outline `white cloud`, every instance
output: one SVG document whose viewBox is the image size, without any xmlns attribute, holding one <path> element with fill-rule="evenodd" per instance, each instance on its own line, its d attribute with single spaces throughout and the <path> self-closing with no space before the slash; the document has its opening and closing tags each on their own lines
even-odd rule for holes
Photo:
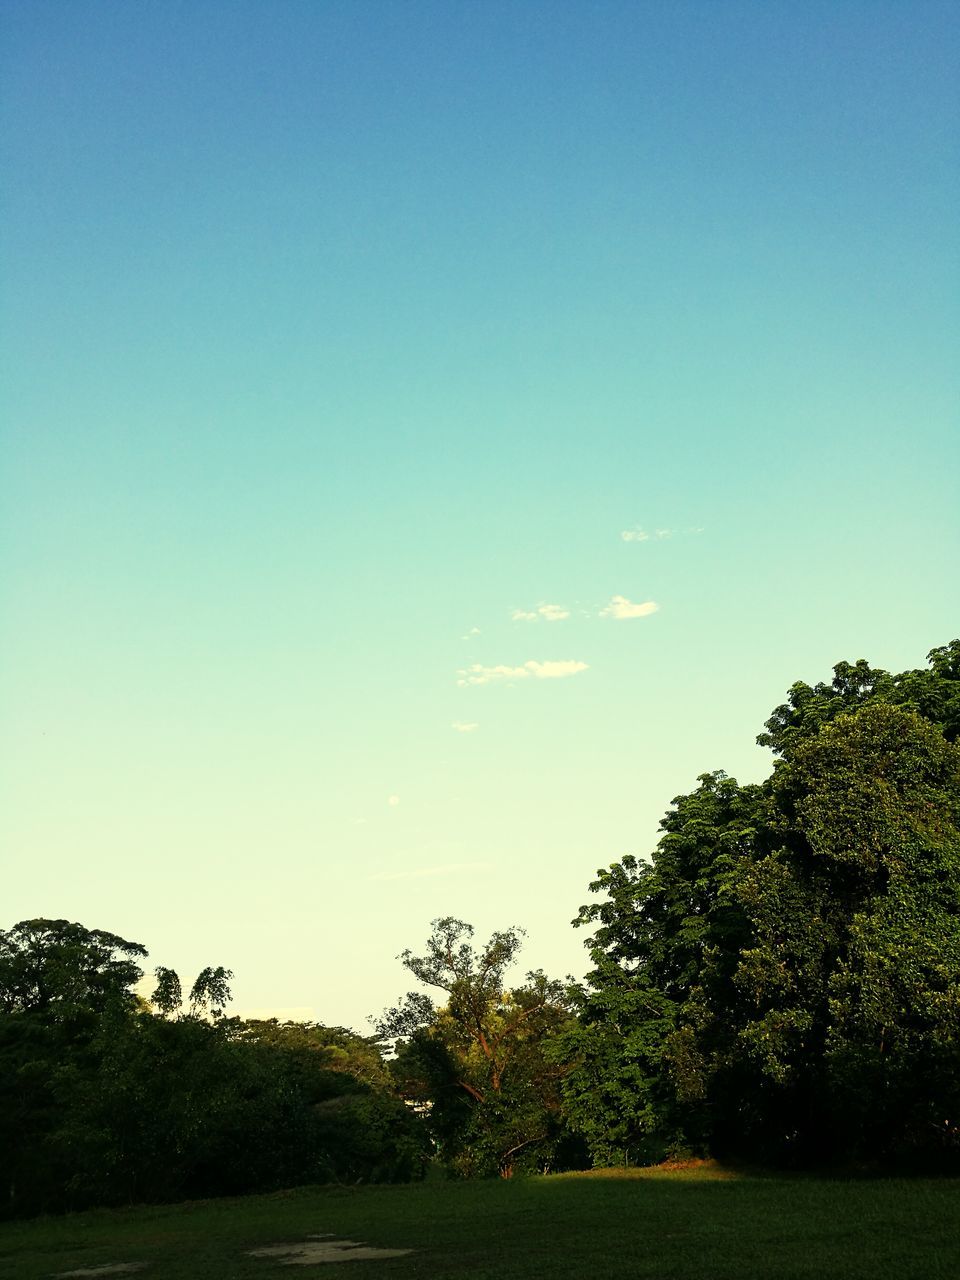
<svg viewBox="0 0 960 1280">
<path fill-rule="evenodd" d="M 654 600 L 635 604 L 622 595 L 615 595 L 607 606 L 600 611 L 600 616 L 623 620 L 647 616 L 658 611 L 659 607 Z"/>
<path fill-rule="evenodd" d="M 570 617 L 570 611 L 563 605 L 548 603 L 540 603 L 534 612 L 520 609 L 514 609 L 511 615 L 513 621 L 534 621 L 543 620 L 549 622 L 557 622 Z"/>
<path fill-rule="evenodd" d="M 395 794 L 389 797 L 387 802 L 389 806 L 394 807 L 398 806 L 400 803 L 400 797 Z"/>
<path fill-rule="evenodd" d="M 384 872 L 368 876 L 367 881 L 390 881 L 452 875 L 468 872 L 482 872 L 489 871 L 491 867 L 489 863 L 481 862 L 461 862 L 429 867 L 419 868 L 396 872 Z"/>
<path fill-rule="evenodd" d="M 476 731 L 480 725 L 476 722 L 463 723 L 465 722 L 454 721 L 451 727 L 456 731 L 460 733 L 470 733 Z"/>
<path fill-rule="evenodd" d="M 471 666 L 458 672 L 458 684 L 462 686 L 486 684 L 497 681 L 504 681 L 527 678 L 530 674 L 525 667 L 512 667 L 504 665 L 494 666 L 484 666 L 480 664 L 472 664 Z"/>
<path fill-rule="evenodd" d="M 621 530 L 621 538 L 626 542 L 644 542 L 650 540 L 666 540 L 677 534 L 688 535 L 694 535 L 702 533 L 705 529 L 701 526 L 680 529 L 664 527 L 657 528 L 651 532 L 638 525 L 631 529 Z"/>
<path fill-rule="evenodd" d="M 475 685 L 483 685 L 496 682 L 509 682 L 531 678 L 538 679 L 557 679 L 574 675 L 588 668 L 588 664 L 575 660 L 559 660 L 540 662 L 532 660 L 520 666 L 486 666 L 475 664 L 458 672 L 458 684 L 462 686 Z"/>
<path fill-rule="evenodd" d="M 461 640 L 469 640 L 481 633 L 478 627 L 474 626 L 465 634 L 461 636 Z"/>
<path fill-rule="evenodd" d="M 569 677 L 587 669 L 588 664 L 575 660 L 562 660 L 541 662 L 530 661 L 525 664 L 525 669 L 529 670 L 532 676 L 539 679 L 552 679 Z"/>
</svg>

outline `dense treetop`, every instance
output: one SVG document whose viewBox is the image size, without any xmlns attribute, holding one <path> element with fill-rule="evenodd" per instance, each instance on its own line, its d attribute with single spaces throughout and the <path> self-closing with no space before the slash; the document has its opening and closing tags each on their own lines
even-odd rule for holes
<svg viewBox="0 0 960 1280">
<path fill-rule="evenodd" d="M 863 662 L 837 664 L 832 684 L 795 684 L 760 738 L 778 755 L 771 776 L 764 784 L 742 787 L 721 772 L 703 775 L 694 793 L 675 798 L 650 861 L 628 857 L 600 871 L 590 888 L 602 898 L 583 907 L 576 923 L 592 927 L 590 973 L 579 1022 L 567 1045 L 575 1063 L 565 1082 L 568 1113 L 599 1159 L 675 1146 L 777 1160 L 945 1158 L 960 1148 L 960 751 L 955 742 L 960 704 L 960 642 L 932 651 L 929 670 L 890 675 Z"/>
</svg>

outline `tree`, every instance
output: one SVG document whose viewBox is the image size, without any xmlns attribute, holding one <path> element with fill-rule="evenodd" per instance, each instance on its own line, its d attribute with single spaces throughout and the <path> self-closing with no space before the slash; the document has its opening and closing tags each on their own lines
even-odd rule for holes
<svg viewBox="0 0 960 1280">
<path fill-rule="evenodd" d="M 523 931 L 514 928 L 494 933 L 486 946 L 477 951 L 470 942 L 474 931 L 468 923 L 449 917 L 436 920 L 424 956 L 403 952 L 401 962 L 420 982 L 446 992 L 446 1003 L 438 1009 L 424 993 L 410 993 L 378 1022 L 379 1035 L 396 1043 L 395 1072 L 404 1096 L 425 1111 L 441 1158 L 453 1171 L 468 1174 L 511 1176 L 516 1170 L 543 1167 L 553 1159 L 563 1137 L 559 1114 L 559 1081 L 565 1068 L 547 1054 L 547 1046 L 571 1020 L 572 1003 L 566 988 L 539 971 L 528 973 L 524 984 L 508 989 L 504 977 L 522 945 Z"/>
<path fill-rule="evenodd" d="M 806 1085 L 807 1105 L 797 1136 L 815 1151 L 844 1151 L 872 1158 L 939 1155 L 960 1143 L 960 749 L 915 712 L 875 703 L 837 719 L 803 744 L 775 771 L 772 787 L 778 811 L 790 820 L 783 846 L 742 883 L 741 896 L 754 922 L 754 946 L 741 959 L 740 983 L 750 983 L 754 1012 L 739 1034 L 770 1073 Z M 760 1032 L 789 1015 L 804 1031 L 794 1044 L 772 1035 L 762 1049 Z M 774 878 L 790 894 L 790 930 L 782 912 L 771 911 L 767 887 Z"/>
<path fill-rule="evenodd" d="M 852 712 L 868 704 L 894 705 L 915 711 L 924 719 L 939 726 L 948 741 L 955 741 L 960 734 L 960 638 L 930 651 L 927 670 L 909 670 L 897 675 L 872 667 L 862 658 L 855 663 L 841 662 L 835 666 L 831 683 L 820 682 L 813 686 L 801 681 L 791 686 L 786 702 L 776 708 L 766 723 L 766 732 L 757 737 L 758 744 L 769 747 L 779 756 L 789 759 L 793 746 L 813 736 L 839 715 Z"/>
<path fill-rule="evenodd" d="M 117 935 L 66 921 L 32 920 L 0 933 L 0 1180 L 5 1192 L 0 1214 L 23 1214 L 108 1204 L 266 1191 L 307 1182 L 409 1179 L 422 1175 L 428 1153 L 421 1125 L 400 1099 L 376 1045 L 339 1028 L 243 1023 L 224 1014 L 232 973 L 220 965 L 202 970 L 183 1009 L 180 979 L 172 969 L 158 967 L 152 1007 L 133 993 L 147 949 Z"/>
<path fill-rule="evenodd" d="M 574 926 L 596 926 L 588 944 L 593 965 L 577 1023 L 564 1038 L 574 1065 L 563 1083 L 565 1111 L 572 1125 L 585 1136 L 596 1162 L 611 1163 L 632 1158 L 641 1162 L 688 1146 L 699 1147 L 707 1140 L 707 1122 L 689 1056 L 683 1052 L 682 1018 L 692 1002 L 729 984 L 734 957 L 748 935 L 748 922 L 731 893 L 741 861 L 759 843 L 764 799 L 759 787 L 741 787 L 723 772 L 701 775 L 696 791 L 676 798 L 661 824 L 662 835 L 652 861 L 642 861 L 630 855 L 598 873 L 590 889 L 607 897 L 582 907 Z"/>
<path fill-rule="evenodd" d="M 141 1014 L 120 1032 L 105 1026 L 95 1072 L 82 1072 L 71 1084 L 52 1141 L 71 1158 L 70 1192 L 73 1204 L 171 1200 L 267 1191 L 305 1183 L 409 1180 L 422 1174 L 427 1146 L 419 1124 L 399 1099 L 385 1070 L 377 1087 L 338 1067 L 337 1054 L 308 1047 L 314 1038 L 307 1028 L 250 1026 L 239 1019 L 213 1019 L 188 1013 L 174 1019 Z"/>
<path fill-rule="evenodd" d="M 71 1169 L 50 1140 L 63 1115 L 60 1102 L 66 1082 L 82 1070 L 92 1073 L 97 1062 L 93 1044 L 105 1019 L 117 1026 L 133 1015 L 138 1001 L 131 989 L 142 973 L 137 960 L 146 955 L 146 949 L 117 935 L 64 920 L 40 918 L 22 921 L 0 933 L 0 1177 L 6 1193 L 6 1207 L 56 1207 Z"/>
<path fill-rule="evenodd" d="M 68 1020 L 80 1015 L 101 1013 L 110 1003 L 133 1007 L 135 1000 L 131 989 L 143 974 L 135 959 L 148 955 L 143 946 L 102 930 L 90 930 L 66 920 L 34 919 L 20 922 L 7 931 L 0 931 L 0 1013 L 32 1014 L 50 1022 Z"/>
<path fill-rule="evenodd" d="M 677 1144 L 760 1159 L 898 1159 L 956 1150 L 960 1101 L 960 1013 L 955 993 L 960 985 L 960 755 L 955 738 L 960 644 L 932 651 L 930 671 L 893 676 L 862 663 L 837 665 L 832 685 L 796 685 L 768 722 L 765 740 L 779 755 L 771 778 L 760 787 L 741 787 L 721 774 L 704 775 L 694 793 L 676 799 L 651 862 L 627 858 L 600 873 L 591 888 L 607 897 L 583 908 L 577 923 L 598 925 L 590 943 L 594 966 L 579 1025 L 568 1040 L 577 1062 L 564 1083 L 566 1108 L 599 1159 L 625 1148 Z"/>
<path fill-rule="evenodd" d="M 174 970 L 160 965 L 155 971 L 156 986 L 151 996 L 151 1003 L 162 1015 L 170 1016 L 179 1011 L 182 1005 L 182 988 L 179 976 Z"/>
</svg>

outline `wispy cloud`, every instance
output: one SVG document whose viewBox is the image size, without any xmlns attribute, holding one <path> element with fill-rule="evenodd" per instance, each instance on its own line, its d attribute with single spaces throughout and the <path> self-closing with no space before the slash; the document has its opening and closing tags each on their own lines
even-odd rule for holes
<svg viewBox="0 0 960 1280">
<path fill-rule="evenodd" d="M 367 881 L 392 881 L 454 875 L 474 872 L 485 872 L 491 870 L 491 864 L 483 862 L 461 862 L 429 867 L 416 868 L 397 872 L 383 872 L 367 876 Z"/>
<path fill-rule="evenodd" d="M 458 686 L 481 685 L 498 682 L 510 682 L 528 679 L 556 679 L 569 677 L 587 669 L 589 664 L 576 660 L 558 660 L 541 662 L 532 660 L 520 666 L 485 666 L 481 664 L 475 664 L 458 672 Z"/>
<path fill-rule="evenodd" d="M 563 678 L 574 675 L 588 668 L 588 664 L 578 660 L 561 660 L 544 662 L 528 661 L 525 667 L 535 679 L 550 679 Z"/>
<path fill-rule="evenodd" d="M 456 731 L 460 733 L 471 733 L 477 730 L 480 725 L 476 722 L 465 722 L 454 721 L 451 727 Z"/>
<path fill-rule="evenodd" d="M 474 626 L 469 629 L 468 632 L 461 636 L 461 640 L 470 640 L 481 633 L 479 627 Z"/>
<path fill-rule="evenodd" d="M 654 600 L 635 604 L 622 595 L 614 595 L 607 606 L 600 611 L 600 617 L 607 617 L 622 620 L 644 617 L 656 612 L 660 608 Z"/>
<path fill-rule="evenodd" d="M 390 807 L 397 807 L 400 803 L 400 797 L 395 794 L 390 795 L 387 802 Z"/>
<path fill-rule="evenodd" d="M 531 611 L 520 609 L 514 609 L 511 615 L 513 621 L 534 621 L 543 620 L 549 622 L 556 622 L 570 618 L 570 611 L 566 606 L 549 603 L 540 603 L 536 609 Z"/>
<path fill-rule="evenodd" d="M 635 526 L 634 528 L 622 530 L 621 535 L 622 540 L 626 542 L 643 542 L 649 540 L 652 535 L 640 526 Z"/>
</svg>

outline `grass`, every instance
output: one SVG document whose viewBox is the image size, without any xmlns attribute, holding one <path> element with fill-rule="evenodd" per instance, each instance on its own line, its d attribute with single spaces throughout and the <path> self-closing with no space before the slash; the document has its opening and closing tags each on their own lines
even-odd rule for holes
<svg viewBox="0 0 960 1280">
<path fill-rule="evenodd" d="M 960 1179 L 840 1181 L 741 1176 L 707 1164 L 682 1168 L 569 1175 L 501 1182 L 457 1183 L 440 1181 L 386 1188 L 307 1188 L 265 1196 L 85 1213 L 4 1225 L 0 1230 L 0 1275 L 6 1280 L 38 1280 L 66 1270 L 120 1262 L 147 1262 L 143 1280 L 271 1280 L 304 1273 L 248 1256 L 248 1249 L 326 1232 L 386 1248 L 413 1248 L 408 1257 L 325 1265 L 317 1274 L 325 1280 L 409 1280 L 410 1276 L 434 1280 L 509 1280 L 605 1277 L 675 1280 L 945 1280 L 960 1276 Z"/>
</svg>

